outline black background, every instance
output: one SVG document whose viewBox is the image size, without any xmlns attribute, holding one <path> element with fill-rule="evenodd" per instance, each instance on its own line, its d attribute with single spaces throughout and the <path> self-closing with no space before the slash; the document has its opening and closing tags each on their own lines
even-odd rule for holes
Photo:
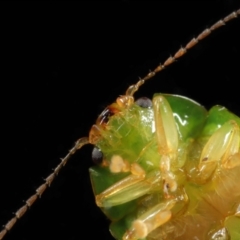
<svg viewBox="0 0 240 240">
<path fill-rule="evenodd" d="M 83 136 L 87 136 L 91 126 L 104 107 L 114 101 L 118 95 L 123 94 L 127 87 L 156 66 L 201 31 L 229 13 L 239 8 L 239 1 L 154 1 L 108 1 L 64 2 L 60 1 L 0 2 L 1 20 L 1 79 L 0 83 L 1 97 L 1 140 L 0 175 L 0 224 L 3 225 L 21 205 L 22 201 L 26 199 L 59 162 L 59 158 L 64 156 L 75 140 Z M 5 239 L 25 240 L 30 239 L 113 239 L 108 230 L 109 222 L 95 205 L 87 169 L 91 166 L 91 146 L 86 146 L 73 157 L 44 195 L 16 225 Z M 190 51 L 187 55 L 150 81 L 136 95 L 152 97 L 154 92 L 165 92 L 187 96 L 209 108 L 213 105 L 222 104 L 240 116 L 239 80 L 240 57 L 240 17 L 216 32 Z"/>
</svg>

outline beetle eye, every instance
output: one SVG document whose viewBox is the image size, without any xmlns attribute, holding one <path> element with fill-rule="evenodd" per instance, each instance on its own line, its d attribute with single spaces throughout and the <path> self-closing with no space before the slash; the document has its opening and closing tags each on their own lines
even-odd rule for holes
<svg viewBox="0 0 240 240">
<path fill-rule="evenodd" d="M 100 114 L 99 119 L 100 125 L 101 125 L 105 123 L 106 125 L 108 122 L 110 117 L 114 114 L 108 106 L 105 110 L 104 108 L 104 111 Z"/>
<path fill-rule="evenodd" d="M 112 116 L 120 111 L 118 107 L 117 106 L 116 108 L 117 104 L 111 104 L 110 106 L 106 107 L 103 111 L 99 116 L 96 122 L 97 124 L 101 126 L 105 126 L 108 122 L 111 116 Z"/>
<path fill-rule="evenodd" d="M 144 108 L 148 108 L 152 107 L 152 102 L 149 98 L 145 97 L 142 97 L 138 99 L 135 101 L 135 105 L 136 104 L 141 107 Z"/>
<path fill-rule="evenodd" d="M 94 146 L 92 153 L 92 159 L 95 164 L 101 164 L 103 159 L 103 154 L 101 150 L 99 148 L 95 147 Z"/>
</svg>

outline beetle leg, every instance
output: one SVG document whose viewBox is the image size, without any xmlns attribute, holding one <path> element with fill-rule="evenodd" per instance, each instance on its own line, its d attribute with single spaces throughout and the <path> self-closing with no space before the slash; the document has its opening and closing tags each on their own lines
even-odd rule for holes
<svg viewBox="0 0 240 240">
<path fill-rule="evenodd" d="M 212 174 L 215 170 L 220 160 L 222 165 L 224 168 L 231 168 L 240 164 L 239 157 L 239 149 L 240 137 L 239 128 L 238 124 L 234 121 L 227 122 L 213 134 L 207 142 L 202 151 L 198 167 L 200 176 L 202 180 L 207 180 Z"/>
<path fill-rule="evenodd" d="M 160 168 L 162 175 L 163 181 L 164 187 L 163 185 L 163 190 L 166 198 L 168 198 L 170 193 L 168 192 L 173 192 L 177 190 L 177 183 L 174 175 L 171 171 L 171 163 L 177 158 L 178 144 L 178 134 L 175 121 L 174 119 L 172 110 L 168 102 L 164 97 L 160 95 L 161 96 L 155 96 L 153 100 L 154 118 L 155 122 L 156 134 L 157 141 L 159 154 L 162 156 L 160 162 Z"/>
<path fill-rule="evenodd" d="M 159 154 L 162 155 L 167 155 L 174 159 L 176 158 L 176 154 L 178 149 L 178 134 L 172 110 L 167 100 L 161 95 L 153 97 L 153 101 L 154 119 L 155 121 L 156 135 L 158 146 Z"/>
<path fill-rule="evenodd" d="M 152 171 L 146 175 L 144 170 L 137 163 L 131 164 L 131 174 L 111 186 L 103 192 L 97 195 L 96 196 L 96 202 L 99 207 L 110 207 L 122 204 L 138 198 L 148 193 L 159 184 L 161 176 L 159 171 Z"/>
<path fill-rule="evenodd" d="M 172 213 L 171 209 L 175 206 L 176 202 L 176 200 L 171 199 L 173 200 L 167 200 L 166 202 L 160 203 L 151 208 L 141 215 L 136 219 L 132 222 L 130 229 L 126 231 L 123 237 L 123 240 L 131 240 L 142 239 L 148 236 L 148 234 L 160 226 L 169 221 L 172 217 Z"/>
</svg>

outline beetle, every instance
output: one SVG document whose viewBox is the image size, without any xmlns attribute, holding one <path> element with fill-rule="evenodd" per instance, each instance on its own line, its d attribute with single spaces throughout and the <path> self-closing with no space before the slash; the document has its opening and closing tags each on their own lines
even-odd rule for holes
<svg viewBox="0 0 240 240">
<path fill-rule="evenodd" d="M 56 93 L 57 96 L 57 101 L 54 100 L 52 97 L 47 95 L 49 94 L 48 91 L 56 91 L 57 92 L 55 84 L 59 78 L 55 78 L 56 80 L 51 80 L 45 82 L 43 85 L 41 82 L 43 75 L 40 75 L 41 79 L 37 81 L 36 85 L 32 86 L 33 88 L 39 87 L 45 93 L 43 95 L 47 96 L 46 98 L 51 99 L 53 101 L 50 103 L 50 107 L 47 110 L 43 110 L 38 101 L 45 101 L 40 98 L 41 94 L 39 94 L 33 91 L 33 94 L 26 95 L 28 96 L 28 98 L 33 100 L 38 110 L 35 113 L 30 105 L 27 105 L 29 107 L 25 108 L 24 104 L 28 104 L 27 101 L 20 101 L 19 105 L 16 106 L 15 109 L 19 109 L 24 106 L 23 114 L 27 115 L 21 120 L 21 117 L 19 122 L 20 126 L 18 125 L 19 128 L 20 126 L 24 128 L 24 130 L 15 129 L 17 136 L 23 137 L 24 134 L 27 134 L 27 139 L 29 140 L 25 142 L 25 145 L 18 142 L 19 146 L 15 146 L 15 149 L 19 149 L 16 151 L 18 153 L 18 159 L 20 155 L 23 160 L 16 163 L 14 172 L 11 173 L 12 179 L 25 178 L 26 175 L 25 183 L 22 184 L 27 185 L 30 182 L 30 185 L 38 185 L 39 176 L 44 176 L 49 173 L 49 168 L 53 167 L 58 162 L 58 157 L 64 155 L 64 153 L 68 150 L 71 144 L 70 142 L 72 142 L 80 136 L 82 135 L 82 129 L 85 129 L 87 125 L 89 129 L 92 124 L 93 120 L 90 122 L 83 118 L 86 118 L 85 114 L 81 115 L 77 117 L 76 115 L 76 125 L 74 125 L 74 129 L 70 131 L 72 135 L 68 135 L 64 137 L 64 134 L 67 130 L 62 130 L 62 126 L 65 125 L 66 121 L 68 126 L 72 124 L 70 122 L 67 122 L 68 118 L 71 117 L 63 113 L 63 120 L 59 120 L 59 117 L 61 114 L 58 114 L 57 118 L 54 118 L 52 115 L 55 115 L 55 111 L 59 113 L 61 108 L 63 108 L 62 112 L 70 112 L 72 113 L 76 111 L 79 104 L 75 104 L 76 100 L 78 97 L 67 100 L 65 99 L 66 97 L 61 97 L 64 96 L 63 88 L 66 88 L 61 83 L 58 83 L 60 85 L 59 92 L 61 93 Z M 181 79 L 182 83 L 179 84 L 178 82 L 174 87 L 173 90 L 175 93 L 181 93 L 182 95 L 185 95 L 197 100 L 202 103 L 203 105 L 212 105 L 215 103 L 221 103 L 222 105 L 226 105 L 226 101 L 225 104 L 222 104 L 222 102 L 219 102 L 219 100 L 224 102 L 226 97 L 222 93 L 226 93 L 223 89 L 220 89 L 219 94 L 215 93 L 214 94 L 218 99 L 214 99 L 214 103 L 212 99 L 210 99 L 211 102 L 208 103 L 205 98 L 205 100 L 201 100 L 201 97 L 197 94 L 197 92 L 193 89 L 193 86 L 189 87 L 189 90 L 184 90 L 185 92 L 182 92 L 187 82 L 184 82 L 185 80 Z M 67 166 L 68 169 L 70 168 L 70 170 L 64 170 L 63 171 L 70 171 L 70 175 L 72 175 L 73 171 L 75 173 L 79 171 L 80 172 L 80 177 L 76 179 L 73 179 L 74 181 L 79 182 L 83 181 L 83 179 L 88 179 L 87 173 L 84 175 L 83 170 L 82 169 L 86 170 L 91 164 L 85 163 L 86 156 L 84 153 L 79 153 L 74 159 L 72 159 L 73 165 Z M 11 198 L 7 198 L 7 204 L 6 201 L 4 205 L 5 206 L 10 204 L 8 201 L 13 201 L 16 195 L 19 201 L 10 205 L 13 212 L 18 207 L 20 200 L 25 199 L 28 197 L 29 194 L 31 194 L 33 186 L 32 188 L 27 190 L 29 194 L 25 193 L 25 196 L 20 197 L 20 186 L 15 187 L 13 185 L 7 186 L 8 188 L 5 189 L 5 191 L 2 191 L 8 193 L 9 191 L 12 191 L 13 189 L 18 189 L 14 190 L 13 196 Z M 52 204 L 55 205 L 59 198 L 57 194 L 64 195 L 59 192 L 64 190 L 59 190 L 64 188 L 61 187 L 65 186 L 65 189 L 69 188 L 69 184 L 67 184 L 67 180 L 64 179 L 62 180 L 61 179 L 56 181 L 60 181 L 55 186 L 52 187 L 56 189 L 53 193 L 46 197 L 43 196 L 42 202 L 44 201 L 49 202 L 47 200 L 49 200 L 53 202 Z M 172 86 L 168 86 L 168 88 L 165 88 L 164 84 L 162 83 L 167 82 L 174 78 L 180 77 L 177 74 L 174 77 L 171 74 L 170 77 L 166 78 L 167 80 L 161 80 L 165 78 L 165 73 L 161 74 L 161 77 L 158 77 L 151 82 L 148 83 L 151 88 L 154 86 L 154 83 L 156 83 L 162 91 L 170 91 L 167 89 Z M 188 63 L 185 62 L 186 60 L 183 59 L 182 63 L 179 61 L 178 66 L 175 67 L 177 69 L 178 74 L 186 71 L 186 65 L 184 69 L 184 62 L 185 64 L 189 64 L 187 71 L 190 71 L 192 65 L 190 65 L 191 59 L 194 59 L 194 56 L 198 55 L 201 49 L 201 47 L 192 53 L 189 53 L 189 57 L 187 55 L 186 58 L 188 58 Z M 109 96 L 108 100 L 105 101 L 109 103 L 114 100 L 117 94 L 123 92 L 127 85 L 131 84 L 129 83 L 129 78 L 126 80 L 128 83 L 123 86 L 119 86 L 123 88 L 117 89 L 117 93 L 106 91 L 106 89 L 101 89 L 101 93 L 99 97 L 103 95 L 111 95 Z M 35 134 L 35 132 L 32 132 L 32 129 L 36 129 L 34 123 L 39 117 L 41 124 L 44 127 L 47 123 L 51 125 L 51 130 L 48 129 L 49 131 L 42 133 L 42 136 L 40 132 L 44 130 L 41 128 L 41 130 L 37 132 L 38 134 Z M 34 161 L 32 155 L 39 159 L 39 161 L 43 161 L 44 158 L 48 158 L 48 161 L 52 160 L 53 163 L 50 163 L 51 166 L 47 169 L 42 166 L 42 168 L 36 169 L 36 163 Z M 67 138 L 67 143 L 64 143 L 65 146 L 63 149 L 57 150 L 61 148 L 61 143 L 58 142 L 56 147 L 54 147 L 56 143 L 51 143 L 56 141 L 54 136 L 61 137 L 61 139 Z M 81 185 L 82 188 L 92 197 L 90 190 L 86 190 L 87 187 L 90 188 L 89 182 L 87 185 L 86 181 L 82 182 Z M 225 71 L 228 72 L 228 77 L 230 75 L 228 67 L 229 65 L 225 63 L 224 65 L 220 65 L 226 67 L 226 69 L 215 68 L 215 72 Z M 23 169 L 34 169 L 32 172 L 33 175 L 29 175 L 26 173 L 23 174 Z M 142 71 L 142 69 L 138 69 L 134 71 L 131 70 L 134 74 L 132 72 L 131 75 L 135 75 L 134 77 L 139 74 Z M 63 210 L 61 212 L 57 211 L 58 208 L 55 210 L 53 208 L 48 210 L 49 213 L 51 211 L 55 212 L 55 214 L 63 214 Z M 94 210 L 91 210 L 93 207 L 97 213 L 99 211 L 94 207 L 94 204 L 92 199 L 92 206 L 88 208 L 88 213 Z M 206 73 L 201 75 L 201 77 L 206 76 L 207 72 L 209 72 L 209 69 L 205 69 L 201 66 L 201 70 Z M 92 218 L 90 218 L 88 224 L 92 223 L 90 222 L 90 219 L 96 217 L 98 219 L 104 219 L 95 216 L 95 212 L 89 214 Z M 224 35 L 224 33 L 219 34 L 220 36 L 214 39 L 223 43 L 224 40 L 220 40 L 222 35 Z M 215 54 L 212 53 L 212 58 L 214 54 L 214 58 L 215 60 L 222 55 L 216 55 L 217 50 L 215 50 Z M 72 93 L 78 93 L 74 90 L 75 87 L 70 87 L 66 89 L 71 91 Z M 231 46 L 232 40 L 227 43 L 231 50 L 228 51 L 233 51 L 233 46 Z M 211 51 L 210 47 L 205 46 L 205 54 L 208 54 L 206 52 Z M 83 205 L 80 204 L 77 216 L 81 215 L 79 213 L 82 211 L 80 209 L 83 208 Z M 62 220 L 62 223 L 59 223 L 58 227 L 63 226 L 61 224 L 66 225 L 66 220 Z M 34 212 L 34 206 L 28 214 L 34 215 L 36 212 Z M 11 155 L 11 148 L 9 149 L 10 156 L 8 158 L 17 158 L 16 156 Z M 208 81 L 203 79 L 202 86 L 206 86 Z M 103 231 L 102 228 L 99 230 L 103 232 L 103 234 L 107 234 L 107 227 Z M 81 106 L 81 110 L 82 112 L 88 111 L 86 110 L 85 106 Z M 209 95 L 212 94 L 213 89 L 208 89 L 207 91 Z M 41 111 L 45 111 L 45 117 L 41 118 Z M 75 193 L 79 191 L 77 187 L 73 187 L 73 191 Z M 8 148 L 9 146 L 9 142 L 12 142 L 13 139 L 16 140 L 14 137 L 10 138 L 8 142 Z M 169 70 L 166 70 L 169 75 L 171 71 L 173 71 L 174 66 Z M 36 93 L 37 96 L 36 99 L 38 96 L 41 100 L 34 100 L 35 98 L 34 94 Z M 39 149 L 40 146 L 44 146 L 45 149 L 44 155 L 42 149 Z M 238 25 L 233 23 L 233 29 L 235 29 L 235 32 Z M 211 44 L 215 44 L 216 41 L 213 41 L 210 39 L 210 43 L 208 43 L 210 46 Z M 206 87 L 202 87 L 201 95 L 203 95 L 204 90 L 206 90 Z M 49 102 L 44 102 L 42 106 L 44 106 L 45 109 Z M 24 158 L 28 158 L 30 162 L 24 163 Z M 63 73 L 63 78 L 66 78 L 68 73 L 66 72 Z M 109 75 L 111 76 L 115 73 L 111 73 L 112 70 L 107 71 Z M 117 77 L 116 83 L 117 81 L 120 81 L 122 79 L 121 74 L 120 77 Z M 206 61 L 206 56 L 202 58 L 202 61 L 197 62 L 203 62 Z M 232 34 L 230 30 L 225 30 L 229 35 Z M 75 224 L 76 229 L 78 224 L 74 220 L 72 224 Z M 23 82 L 23 87 L 27 87 L 28 84 Z M 84 159 L 84 161 L 77 161 L 76 158 Z M 101 76 L 105 74 L 106 70 L 100 73 Z M 195 78 L 199 77 L 198 81 L 201 80 L 199 76 L 196 76 L 196 74 L 193 76 Z M 235 61 L 232 62 L 233 66 L 237 66 Z M 21 225 L 21 221 L 18 223 L 19 228 L 23 226 Z M 195 23 L 195 28 L 201 28 L 203 25 L 196 27 L 196 23 Z M 31 143 L 34 138 L 36 142 L 35 144 Z M 21 95 L 16 95 L 16 101 Z M 44 146 L 44 141 L 50 141 Z M 56 122 L 61 122 L 57 124 L 57 126 L 53 127 Z M 52 74 L 57 74 L 59 70 L 55 70 L 55 73 Z M 70 216 L 66 213 L 68 217 L 65 218 L 69 220 Z M 209 65 L 213 67 L 213 63 L 210 62 Z M 92 116 L 94 114 L 88 113 L 94 119 L 94 116 Z M 58 152 L 57 157 L 56 158 L 54 153 Z M 71 186 L 77 186 L 72 183 L 70 184 Z M 48 90 L 44 91 L 44 88 L 46 88 L 46 85 Z M 30 112 L 28 116 L 26 109 Z M 231 87 L 231 91 L 234 92 L 234 89 Z M 70 78 L 75 76 L 70 74 Z M 145 89 L 146 93 L 148 93 L 148 89 Z M 93 112 L 100 112 L 100 111 L 94 110 Z M 49 138 L 49 140 L 42 140 L 46 138 Z M 2 182 L 6 181 L 6 178 L 3 179 Z M 216 49 L 222 49 L 222 46 Z M 187 79 L 187 73 L 184 74 Z M 231 75 L 232 78 L 235 76 L 234 74 Z M 237 98 L 235 102 L 240 101 Z M 18 171 L 18 168 L 21 168 L 21 171 Z M 14 208 L 14 204 L 16 204 L 16 208 Z M 226 47 L 226 42 L 223 44 Z M 152 66 L 148 66 L 145 68 L 152 67 Z M 194 98 L 194 93 L 197 96 Z M 46 117 L 49 114 L 51 117 Z M 51 223 L 48 228 L 51 228 Z M 185 38 L 189 37 L 187 34 Z M 110 69 L 114 67 L 113 64 Z M 237 92 L 235 88 L 235 95 Z M 73 68 L 69 67 L 68 70 Z M 38 136 L 40 141 L 37 140 Z M 56 233 L 58 230 L 55 228 Z M 153 58 L 157 58 L 153 55 Z M 44 174 L 44 171 L 46 171 L 46 174 Z M 37 203 L 39 206 L 41 203 Z M 55 215 L 56 219 L 58 215 Z M 235 105 L 231 102 L 230 104 Z M 30 113 L 32 116 L 29 117 Z M 87 164 L 83 166 L 82 164 Z M 78 204 L 76 203 L 75 207 Z M 70 204 L 67 204 L 70 207 Z M 99 226 L 95 227 L 100 228 Z M 136 42 L 138 38 L 136 38 Z M 218 78 L 220 74 L 218 74 Z M 151 93 L 153 90 L 151 89 Z M 46 153 L 48 153 L 46 157 Z M 64 175 L 64 173 L 60 173 Z M 28 217 L 26 216 L 26 220 Z M 11 233 L 9 238 L 11 237 Z M 12 238 L 14 238 L 12 234 Z M 197 63 L 194 64 L 198 65 Z M 228 26 L 228 28 L 231 28 Z M 198 34 L 198 32 L 195 33 Z M 207 64 L 205 65 L 207 67 Z M 101 69 L 103 66 L 101 66 Z M 138 72 L 135 74 L 135 72 Z M 178 90 L 178 92 L 175 91 Z M 96 94 L 96 92 L 93 93 Z M 221 95 L 221 97 L 218 96 Z M 22 141 L 19 139 L 19 141 Z M 66 140 L 63 140 L 63 142 Z M 38 152 L 38 154 L 35 153 Z M 72 199 L 75 199 L 72 197 Z M 45 206 L 44 203 L 42 203 Z M 21 220 L 24 221 L 24 219 Z M 54 230 L 54 227 L 52 229 Z M 26 238 L 26 236 L 23 236 Z"/>
</svg>

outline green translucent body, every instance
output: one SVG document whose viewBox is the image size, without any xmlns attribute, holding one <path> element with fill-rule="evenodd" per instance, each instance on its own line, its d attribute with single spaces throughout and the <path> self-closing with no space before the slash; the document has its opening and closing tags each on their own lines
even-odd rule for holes
<svg viewBox="0 0 240 240">
<path fill-rule="evenodd" d="M 236 212 L 236 208 L 240 205 L 240 166 L 224 170 L 218 173 L 214 179 L 204 182 L 199 179 L 196 170 L 196 166 L 199 160 L 201 152 L 204 146 L 213 133 L 229 120 L 234 120 L 240 127 L 240 119 L 225 108 L 220 106 L 214 106 L 208 113 L 205 108 L 193 101 L 184 97 L 171 95 L 163 95 L 169 103 L 172 109 L 177 127 L 179 138 L 178 156 L 175 162 L 171 165 L 172 170 L 177 177 L 178 184 L 184 188 L 189 200 L 187 204 L 178 206 L 173 209 L 174 217 L 168 222 L 151 233 L 146 239 L 229 239 L 240 240 L 240 216 L 231 216 Z M 124 109 L 121 113 L 113 115 L 109 120 L 106 130 L 102 131 L 102 137 L 96 144 L 104 154 L 105 161 L 109 162 L 113 155 L 119 155 L 126 159 L 131 163 L 136 162 L 146 171 L 147 175 L 154 175 L 159 168 L 159 154 L 157 148 L 157 142 L 155 136 L 155 130 L 153 126 L 154 116 L 152 108 L 142 108 L 134 103 L 130 108 Z M 115 206 L 103 205 L 102 210 L 112 222 L 110 229 L 113 236 L 117 239 L 121 240 L 124 234 L 130 227 L 133 220 L 137 218 L 147 207 L 152 206 L 163 199 L 163 194 L 161 189 L 158 185 L 145 195 L 128 202 Z M 102 166 L 90 167 L 90 175 L 94 193 L 96 195 L 101 193 L 118 181 L 129 175 L 129 173 L 111 173 L 108 167 Z M 220 234 L 224 226 L 227 230 L 227 235 L 232 238 L 217 238 L 216 233 Z"/>
</svg>

